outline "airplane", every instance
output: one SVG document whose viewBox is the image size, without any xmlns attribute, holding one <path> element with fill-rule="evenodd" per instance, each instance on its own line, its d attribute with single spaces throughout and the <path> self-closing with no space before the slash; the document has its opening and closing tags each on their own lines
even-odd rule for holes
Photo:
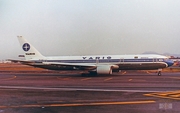
<svg viewBox="0 0 180 113">
<path fill-rule="evenodd" d="M 21 48 L 25 54 L 25 60 L 14 60 L 10 59 L 10 61 L 15 62 L 19 62 L 25 65 L 47 69 L 52 70 L 79 70 L 88 71 L 90 75 L 91 74 L 99 75 L 103 74 L 110 75 L 115 71 L 128 70 L 158 70 L 158 76 L 162 75 L 161 74 L 162 69 L 168 67 L 172 66 L 174 63 L 172 60 L 165 56 L 156 54 L 147 54 L 127 55 L 101 55 L 81 56 L 44 56 L 31 44 L 24 38 L 22 36 L 18 36 L 19 44 L 20 42 Z"/>
</svg>

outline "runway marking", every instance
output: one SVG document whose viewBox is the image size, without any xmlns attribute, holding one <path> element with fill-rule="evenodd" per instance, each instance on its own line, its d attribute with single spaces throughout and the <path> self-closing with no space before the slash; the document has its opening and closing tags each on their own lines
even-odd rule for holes
<svg viewBox="0 0 180 113">
<path fill-rule="evenodd" d="M 81 79 L 81 81 L 84 81 L 92 79 L 93 78 L 83 78 L 85 79 Z"/>
<path fill-rule="evenodd" d="M 148 71 L 146 71 L 147 74 L 152 74 Z"/>
<path fill-rule="evenodd" d="M 68 78 L 63 78 L 63 80 L 68 80 L 72 77 L 66 77 Z"/>
<path fill-rule="evenodd" d="M 16 77 L 18 76 L 14 76 L 10 78 L 8 78 L 0 79 L 1 80 L 10 80 L 18 78 Z"/>
<path fill-rule="evenodd" d="M 145 96 L 149 96 L 161 98 L 166 98 L 171 99 L 180 100 L 180 90 L 178 90 L 176 91 L 162 92 L 154 93 L 144 94 Z"/>
<path fill-rule="evenodd" d="M 158 72 L 153 71 L 153 72 L 146 71 L 147 74 L 152 75 L 154 75 Z"/>
<path fill-rule="evenodd" d="M 126 71 L 122 73 L 122 75 L 126 74 Z"/>
<path fill-rule="evenodd" d="M 37 87 L 21 86 L 0 86 L 1 89 L 6 89 L 4 90 L 11 89 L 9 90 L 14 89 L 22 89 L 37 90 L 44 90 L 59 91 L 92 91 L 107 92 L 149 92 L 147 93 L 152 92 L 156 92 L 158 91 L 144 90 L 131 90 L 115 89 L 111 89 L 113 88 L 108 89 L 104 89 L 98 88 L 100 89 L 96 88 L 84 88 L 68 87 L 69 88 L 65 87 L 55 87 L 57 88 L 53 87 Z"/>
<path fill-rule="evenodd" d="M 143 101 L 133 101 L 117 102 L 100 102 L 84 103 L 73 103 L 67 104 L 69 103 L 61 104 L 62 103 L 56 104 L 51 103 L 53 104 L 40 104 L 24 105 L 16 105 L 4 106 L 0 106 L 1 110 L 3 108 L 31 108 L 46 107 L 71 107 L 86 106 L 97 106 L 112 105 L 126 105 L 130 104 L 128 105 L 135 104 L 149 104 L 156 103 L 156 101 L 152 100 L 147 100 Z"/>
<path fill-rule="evenodd" d="M 114 79 L 112 78 L 106 78 L 108 79 L 104 79 L 104 81 L 108 81 Z"/>
<path fill-rule="evenodd" d="M 127 81 L 131 82 L 129 81 L 138 82 L 145 82 L 147 80 L 139 79 L 130 79 Z"/>
<path fill-rule="evenodd" d="M 64 78 L 62 77 L 57 77 L 58 80 L 59 78 L 59 80 Z"/>
</svg>

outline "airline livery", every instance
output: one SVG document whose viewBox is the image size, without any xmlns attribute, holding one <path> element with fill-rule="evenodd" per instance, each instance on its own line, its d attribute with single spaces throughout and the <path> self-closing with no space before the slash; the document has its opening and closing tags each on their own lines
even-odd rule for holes
<svg viewBox="0 0 180 113">
<path fill-rule="evenodd" d="M 162 69 L 173 65 L 174 62 L 167 57 L 165 56 L 153 54 L 132 55 L 102 55 L 82 56 L 60 56 L 48 57 L 44 56 L 24 38 L 22 36 L 18 36 L 19 41 L 22 49 L 25 53 L 25 60 L 10 60 L 14 62 L 19 62 L 23 64 L 36 67 L 53 70 L 85 70 L 89 72 L 91 75 L 91 73 L 96 74 L 112 74 L 113 71 L 128 70 L 158 70 L 158 74 L 160 77 Z"/>
</svg>

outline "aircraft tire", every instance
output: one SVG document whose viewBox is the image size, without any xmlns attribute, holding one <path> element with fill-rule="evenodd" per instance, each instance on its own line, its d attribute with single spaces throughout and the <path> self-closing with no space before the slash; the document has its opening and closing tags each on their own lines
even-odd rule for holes
<svg viewBox="0 0 180 113">
<path fill-rule="evenodd" d="M 158 72 L 158 76 L 161 76 L 161 72 Z"/>
</svg>

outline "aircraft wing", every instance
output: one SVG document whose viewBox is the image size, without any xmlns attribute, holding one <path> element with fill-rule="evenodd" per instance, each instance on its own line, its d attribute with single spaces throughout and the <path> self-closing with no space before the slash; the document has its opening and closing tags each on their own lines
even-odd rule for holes
<svg viewBox="0 0 180 113">
<path fill-rule="evenodd" d="M 89 64 L 79 63 L 73 63 L 75 64 L 71 63 L 67 63 L 55 62 L 42 62 L 42 64 L 47 65 L 57 66 L 61 66 L 64 67 L 62 66 L 66 67 L 65 66 L 69 67 L 73 67 L 75 69 L 84 69 L 91 70 L 96 69 L 97 66 L 93 64 Z"/>
<path fill-rule="evenodd" d="M 8 60 L 16 63 L 19 62 L 23 64 L 32 66 L 37 67 L 41 66 L 42 68 L 42 66 L 51 67 L 51 66 L 55 67 L 70 68 L 77 70 L 75 69 L 79 70 L 77 69 L 84 70 L 93 70 L 97 68 L 99 66 L 103 66 L 101 65 L 92 64 L 80 63 L 70 63 L 54 62 L 48 62 L 38 61 L 34 61 L 18 60 L 14 60 L 10 59 Z M 119 66 L 115 64 L 116 65 L 110 64 L 106 64 L 110 66 L 111 66 L 112 69 L 117 69 Z"/>
<path fill-rule="evenodd" d="M 9 59 L 7 60 L 15 63 L 19 62 L 19 63 L 32 66 L 36 67 L 37 65 L 37 67 L 40 66 L 50 66 L 65 67 L 73 67 L 75 69 L 85 69 L 89 70 L 96 69 L 97 66 L 92 64 L 93 65 L 81 63 L 77 63 L 73 64 L 74 63 L 68 63 L 54 62 L 49 62 L 37 61 L 33 61 L 19 60 Z"/>
</svg>

